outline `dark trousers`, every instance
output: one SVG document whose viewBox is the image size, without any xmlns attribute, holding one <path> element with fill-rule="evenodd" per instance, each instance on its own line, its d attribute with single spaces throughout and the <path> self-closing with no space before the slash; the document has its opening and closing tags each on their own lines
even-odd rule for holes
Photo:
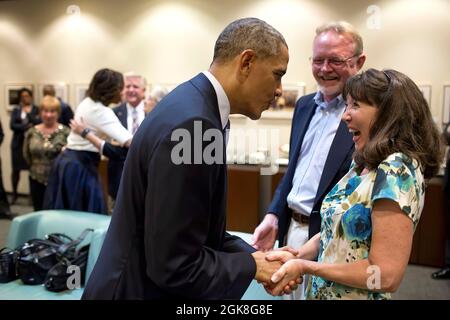
<svg viewBox="0 0 450 320">
<path fill-rule="evenodd" d="M 30 192 L 33 204 L 34 210 L 35 211 L 41 210 L 43 209 L 43 205 L 44 197 L 46 189 L 46 185 L 43 184 L 29 177 L 30 188 Z"/>
<path fill-rule="evenodd" d="M 0 215 L 4 214 L 8 214 L 10 213 L 10 209 L 6 194 L 3 184 L 2 175 L 1 162 L 1 158 L 0 161 Z"/>
</svg>

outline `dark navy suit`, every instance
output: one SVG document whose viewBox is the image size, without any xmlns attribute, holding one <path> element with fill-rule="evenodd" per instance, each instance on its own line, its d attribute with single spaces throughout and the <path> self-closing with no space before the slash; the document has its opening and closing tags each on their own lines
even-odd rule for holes
<svg viewBox="0 0 450 320">
<path fill-rule="evenodd" d="M 61 100 L 63 99 L 58 98 L 61 108 L 61 112 L 59 117 L 58 122 L 65 125 L 69 127 L 70 125 L 70 120 L 73 119 L 74 115 L 74 114 L 69 104 L 68 104 Z"/>
<path fill-rule="evenodd" d="M 105 149 L 103 153 L 105 156 L 109 156 L 107 169 L 108 177 L 108 194 L 114 199 L 116 199 L 122 173 L 124 164 L 124 158 L 110 156 Z M 124 127 L 127 128 L 127 111 L 126 102 L 112 109 Z M 109 149 L 112 145 L 105 144 L 104 148 Z M 121 149 L 120 147 L 115 149 Z"/>
<path fill-rule="evenodd" d="M 287 197 L 291 190 L 298 159 L 304 137 L 315 111 L 317 106 L 314 100 L 315 93 L 300 98 L 296 105 L 293 117 L 292 124 L 290 142 L 289 164 L 286 172 L 276 191 L 268 212 L 276 214 L 279 220 L 278 240 L 280 244 L 284 244 L 291 218 L 292 211 L 288 206 L 287 201 Z M 309 228 L 309 236 L 310 238 L 319 232 L 321 223 L 320 208 L 323 200 L 326 195 L 332 188 L 348 171 L 352 160 L 352 156 L 354 149 L 352 138 L 345 123 L 341 121 L 330 149 L 321 178 L 310 217 Z"/>
<path fill-rule="evenodd" d="M 194 140 L 194 121 L 201 121 L 203 134 L 208 129 L 223 130 L 216 95 L 212 85 L 202 73 L 180 85 L 161 101 L 143 122 L 134 137 L 125 162 L 124 171 L 112 220 L 97 262 L 84 291 L 83 299 L 154 299 L 169 298 L 218 299 L 240 299 L 256 273 L 256 265 L 250 253 L 255 250 L 242 240 L 226 233 L 226 202 L 227 176 L 225 144 L 221 142 L 224 164 L 174 164 L 171 157 L 172 149 L 180 143 L 171 139 L 172 132 L 176 129 L 186 130 Z M 211 142 L 201 142 L 202 150 Z M 191 160 L 194 155 L 191 148 Z"/>
</svg>

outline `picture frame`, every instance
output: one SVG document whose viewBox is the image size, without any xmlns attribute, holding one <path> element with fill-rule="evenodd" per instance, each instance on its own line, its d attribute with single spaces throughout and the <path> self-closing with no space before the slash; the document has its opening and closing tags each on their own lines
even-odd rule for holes
<svg viewBox="0 0 450 320">
<path fill-rule="evenodd" d="M 432 86 L 430 85 L 420 85 L 418 86 L 424 97 L 427 102 L 428 106 L 431 108 L 431 102 Z"/>
<path fill-rule="evenodd" d="M 15 108 L 13 107 L 19 104 L 19 98 L 18 94 L 21 89 L 25 87 L 26 88 L 30 89 L 33 93 L 33 103 L 36 103 L 35 96 L 34 87 L 33 83 L 27 82 L 16 82 L 12 83 L 9 83 L 5 84 L 4 91 L 5 102 L 4 104 L 7 111 L 10 112 Z"/>
<path fill-rule="evenodd" d="M 87 95 L 87 91 L 89 87 L 89 84 L 85 83 L 78 83 L 74 85 L 74 94 L 73 109 L 76 110 L 76 109 L 81 102 L 85 99 Z"/>
<path fill-rule="evenodd" d="M 290 110 L 295 108 L 296 103 L 301 96 L 305 95 L 306 86 L 304 82 L 300 82 L 296 84 L 283 84 L 283 92 L 281 97 L 276 98 L 272 105 L 270 109 L 272 111 L 276 111 L 286 109 Z"/>
<path fill-rule="evenodd" d="M 450 121 L 450 85 L 444 85 L 443 90 L 443 97 L 442 116 L 442 123 L 445 124 L 449 123 Z"/>
<path fill-rule="evenodd" d="M 41 101 L 43 97 L 43 92 L 44 86 L 49 85 L 53 85 L 55 89 L 55 93 L 56 97 L 67 103 L 69 103 L 69 86 L 67 83 L 63 82 L 56 82 L 46 81 L 48 82 L 43 82 L 38 84 L 37 88 L 38 92 L 37 91 L 36 95 L 39 99 L 35 101 L 37 102 Z"/>
</svg>

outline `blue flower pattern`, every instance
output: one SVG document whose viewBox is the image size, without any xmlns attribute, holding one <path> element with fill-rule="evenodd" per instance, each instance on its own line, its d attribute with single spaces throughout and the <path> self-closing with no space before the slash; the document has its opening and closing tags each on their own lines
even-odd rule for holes
<svg viewBox="0 0 450 320">
<path fill-rule="evenodd" d="M 424 180 L 423 175 L 416 161 L 401 153 L 394 153 L 386 159 L 374 170 L 363 176 L 359 175 L 359 170 L 353 163 L 349 171 L 324 199 L 321 210 L 322 221 L 319 254 L 318 261 L 329 263 L 350 263 L 367 258 L 370 250 L 372 231 L 371 213 L 375 201 L 379 199 L 389 199 L 398 203 L 403 212 L 411 218 L 415 228 L 419 221 L 424 201 Z M 316 276 L 311 276 L 306 293 L 307 299 L 390 299 L 390 294 L 348 287 Z"/>
</svg>

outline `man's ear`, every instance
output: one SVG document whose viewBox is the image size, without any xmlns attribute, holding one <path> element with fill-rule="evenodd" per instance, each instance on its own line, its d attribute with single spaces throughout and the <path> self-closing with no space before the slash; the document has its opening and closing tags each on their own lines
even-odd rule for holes
<svg viewBox="0 0 450 320">
<path fill-rule="evenodd" d="M 256 57 L 255 52 L 251 49 L 245 49 L 239 56 L 239 70 L 242 75 L 247 75 L 249 74 L 253 64 Z"/>
<path fill-rule="evenodd" d="M 358 71 L 362 68 L 366 60 L 366 56 L 363 52 L 358 58 L 356 62 L 356 65 L 358 69 Z"/>
</svg>

